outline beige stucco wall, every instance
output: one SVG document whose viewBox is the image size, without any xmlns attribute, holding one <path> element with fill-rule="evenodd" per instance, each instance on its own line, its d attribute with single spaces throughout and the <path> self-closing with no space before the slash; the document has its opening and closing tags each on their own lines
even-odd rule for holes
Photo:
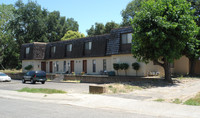
<svg viewBox="0 0 200 118">
<path fill-rule="evenodd" d="M 90 74 L 100 74 L 100 70 L 101 72 L 103 69 L 103 59 L 106 59 L 106 65 L 107 71 L 115 71 L 113 68 L 113 63 L 128 63 L 129 65 L 129 67 L 127 71 L 127 75 L 130 76 L 136 76 L 136 72 L 133 68 L 132 70 L 132 63 L 136 62 L 138 61 L 134 58 L 133 58 L 132 54 L 123 54 L 119 55 L 115 55 L 104 57 L 94 57 L 84 58 L 66 59 L 46 60 L 23 60 L 22 63 L 22 68 L 23 72 L 25 72 L 27 71 L 23 68 L 29 65 L 33 65 L 33 69 L 31 70 L 41 70 L 41 62 L 46 62 L 46 72 L 48 73 L 50 72 L 49 65 L 50 61 L 54 62 L 53 63 L 53 73 L 65 73 L 67 71 L 71 72 L 70 71 L 70 66 L 68 66 L 68 64 L 70 65 L 70 61 L 73 60 L 74 62 L 74 67 L 75 73 L 81 73 L 83 68 L 83 60 L 87 60 L 87 73 Z M 154 65 L 153 62 L 148 62 L 150 63 L 146 64 L 142 62 L 137 62 L 140 64 L 140 68 L 137 73 L 137 76 L 147 76 L 152 72 L 156 72 L 160 73 L 160 77 L 164 75 L 164 69 L 161 67 L 157 65 Z M 189 71 L 189 59 L 184 56 L 179 59 L 180 60 L 175 60 L 174 63 L 174 68 L 171 69 L 173 73 L 183 74 L 187 74 Z M 93 72 L 93 60 L 96 60 L 96 72 Z M 119 70 L 119 75 L 125 75 L 125 74 L 124 70 Z M 56 69 L 55 63 L 57 62 L 59 66 L 59 70 L 57 72 Z M 64 61 L 66 61 L 66 71 L 64 72 Z"/>
<path fill-rule="evenodd" d="M 41 61 L 43 60 L 23 60 L 22 63 L 22 72 L 26 72 L 28 71 L 24 69 L 26 66 L 31 65 L 33 66 L 33 69 L 31 70 L 35 70 L 40 71 L 41 69 Z"/>
<path fill-rule="evenodd" d="M 189 60 L 186 56 L 182 56 L 179 60 L 175 60 L 174 63 L 174 68 L 172 72 L 178 74 L 188 74 L 189 72 Z"/>
<path fill-rule="evenodd" d="M 53 72 L 56 73 L 65 73 L 64 70 L 64 61 L 66 61 L 66 71 L 69 71 L 70 73 L 70 66 L 68 66 L 68 64 L 70 65 L 70 61 L 73 60 L 74 62 L 74 71 L 77 73 L 81 73 L 83 70 L 83 60 L 87 60 L 87 73 L 90 74 L 99 74 L 103 69 L 103 59 L 106 59 L 106 66 L 108 71 L 110 71 L 111 70 L 110 65 L 111 61 L 110 63 L 110 57 L 94 57 L 90 58 L 84 58 L 68 59 L 64 59 L 50 60 L 46 60 L 46 65 L 47 63 L 46 70 L 48 73 L 49 71 L 49 64 L 51 60 L 53 63 Z M 93 60 L 96 60 L 96 72 L 93 72 Z M 55 63 L 58 62 L 59 67 L 59 71 L 56 71 L 56 68 Z"/>
<path fill-rule="evenodd" d="M 136 58 L 135 57 L 134 59 L 132 54 L 125 54 L 121 55 L 113 55 L 111 58 L 111 63 L 128 63 L 129 65 L 129 67 L 127 71 L 127 75 L 134 76 L 136 76 L 136 72 L 133 68 L 132 70 L 132 63 L 137 62 L 140 64 L 140 68 L 137 73 L 137 76 L 146 76 L 149 74 L 147 73 L 154 72 L 159 72 L 161 74 L 163 73 L 163 69 L 159 66 L 157 65 L 153 65 L 153 62 L 150 62 L 147 64 L 143 62 L 138 62 Z M 119 70 L 119 75 L 125 75 L 125 74 L 124 70 Z M 112 65 L 112 70 L 114 70 L 113 67 Z"/>
</svg>

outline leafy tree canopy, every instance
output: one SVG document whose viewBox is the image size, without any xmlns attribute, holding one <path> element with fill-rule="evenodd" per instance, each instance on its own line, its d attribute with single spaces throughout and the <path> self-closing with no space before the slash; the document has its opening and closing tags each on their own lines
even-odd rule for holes
<svg viewBox="0 0 200 118">
<path fill-rule="evenodd" d="M 136 12 L 140 11 L 141 7 L 141 3 L 145 1 L 148 1 L 146 0 L 134 0 L 132 1 L 127 5 L 125 9 L 121 11 L 121 15 L 123 19 L 121 20 L 123 20 L 121 25 L 124 26 L 131 26 L 131 20 L 129 19 L 133 19 L 136 13 Z"/>
<path fill-rule="evenodd" d="M 17 45 L 16 47 L 16 43 L 12 35 L 12 33 L 10 29 L 9 30 L 10 23 L 9 25 L 10 20 L 14 19 L 14 15 L 13 12 L 14 8 L 13 5 L 9 5 L 1 4 L 0 7 L 0 69 L 3 69 L 7 67 L 10 68 L 14 68 L 18 66 L 18 63 L 15 62 L 17 62 L 21 63 L 18 61 L 19 55 L 16 51 Z"/>
<path fill-rule="evenodd" d="M 68 31 L 67 31 L 63 38 L 60 40 L 67 40 L 74 39 L 81 38 L 85 37 L 85 35 L 79 32 L 70 30 Z"/>
<path fill-rule="evenodd" d="M 87 30 L 87 32 L 88 36 L 101 35 L 101 34 L 110 33 L 111 30 L 115 28 L 119 28 L 119 24 L 118 24 L 113 21 L 109 22 L 107 22 L 104 27 L 104 24 L 100 23 L 95 23 L 95 26 L 93 25 L 92 24 L 91 28 Z"/>
<path fill-rule="evenodd" d="M 194 20 L 194 10 L 191 10 L 191 5 L 185 0 L 148 0 L 147 2 L 143 2 L 141 8 L 139 12 L 135 14 L 134 18 L 132 21 L 132 25 L 134 30 L 133 35 L 133 39 L 132 52 L 134 56 L 139 60 L 147 62 L 150 60 L 154 61 L 165 69 L 165 79 L 172 83 L 170 75 L 171 75 L 169 63 L 175 59 L 179 59 L 182 55 L 182 53 L 185 48 L 187 43 L 198 34 L 198 28 Z M 160 60 L 158 59 L 163 58 Z"/>
</svg>

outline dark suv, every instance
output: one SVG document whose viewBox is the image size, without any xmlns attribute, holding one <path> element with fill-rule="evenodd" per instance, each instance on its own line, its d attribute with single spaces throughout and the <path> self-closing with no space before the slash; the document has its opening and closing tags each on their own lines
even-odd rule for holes
<svg viewBox="0 0 200 118">
<path fill-rule="evenodd" d="M 42 82 L 40 83 L 45 84 L 46 79 L 47 81 L 46 76 L 46 72 L 42 71 L 30 71 L 28 72 L 23 76 L 22 83 L 26 83 L 26 81 L 29 81 L 33 84 L 35 84 L 35 82 Z"/>
</svg>

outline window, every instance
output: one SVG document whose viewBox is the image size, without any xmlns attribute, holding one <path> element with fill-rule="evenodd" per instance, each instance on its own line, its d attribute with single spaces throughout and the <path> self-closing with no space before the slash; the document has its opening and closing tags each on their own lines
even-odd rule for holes
<svg viewBox="0 0 200 118">
<path fill-rule="evenodd" d="M 56 72 L 60 71 L 59 70 L 59 65 L 57 60 L 56 62 Z"/>
<path fill-rule="evenodd" d="M 86 42 L 85 45 L 85 50 L 91 50 L 92 46 L 92 42 Z"/>
<path fill-rule="evenodd" d="M 106 66 L 106 59 L 103 59 L 103 71 L 105 71 L 107 67 Z"/>
<path fill-rule="evenodd" d="M 64 61 L 63 66 L 63 71 L 66 72 L 66 61 Z"/>
<path fill-rule="evenodd" d="M 29 54 L 30 50 L 30 47 L 27 47 L 26 50 L 26 54 Z"/>
<path fill-rule="evenodd" d="M 56 51 L 56 46 L 52 46 L 51 49 L 51 54 L 54 54 Z"/>
<path fill-rule="evenodd" d="M 93 65 L 93 72 L 96 72 L 96 60 L 94 60 L 92 61 Z"/>
<path fill-rule="evenodd" d="M 66 50 L 67 48 L 67 52 L 71 52 L 72 50 L 72 44 L 68 44 Z"/>
<path fill-rule="evenodd" d="M 132 41 L 132 33 L 128 33 L 126 34 L 122 34 L 121 37 L 122 44 L 130 44 Z"/>
</svg>

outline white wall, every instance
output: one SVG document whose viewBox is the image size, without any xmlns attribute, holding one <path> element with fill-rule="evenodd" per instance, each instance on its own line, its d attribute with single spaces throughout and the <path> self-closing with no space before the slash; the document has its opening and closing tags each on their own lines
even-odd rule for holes
<svg viewBox="0 0 200 118">
<path fill-rule="evenodd" d="M 133 68 L 132 70 L 132 63 L 136 62 L 138 61 L 134 58 L 133 58 L 132 54 L 123 54 L 119 55 L 115 55 L 104 57 L 91 57 L 85 58 L 65 59 L 47 60 L 23 60 L 22 63 L 22 68 L 23 72 L 27 71 L 23 68 L 29 65 L 33 65 L 33 70 L 41 70 L 41 62 L 45 62 L 46 61 L 46 71 L 47 73 L 50 72 L 50 68 L 49 64 L 51 60 L 53 63 L 53 73 L 65 73 L 64 70 L 64 61 L 66 61 L 66 71 L 69 71 L 70 73 L 70 66 L 68 66 L 68 64 L 70 65 L 70 61 L 73 60 L 74 62 L 74 67 L 75 73 L 81 73 L 83 70 L 83 60 L 87 60 L 87 73 L 90 74 L 100 74 L 100 70 L 101 72 L 103 69 L 103 59 L 107 59 L 106 60 L 107 71 L 115 71 L 113 68 L 113 63 L 128 63 L 129 65 L 129 67 L 127 71 L 127 75 L 132 76 L 136 76 L 136 72 Z M 164 69 L 161 67 L 157 65 L 154 65 L 153 62 L 146 64 L 142 62 L 137 62 L 140 64 L 140 68 L 137 73 L 137 76 L 146 76 L 151 72 L 159 72 L 162 77 L 164 74 Z M 172 72 L 177 73 L 181 73 L 185 74 L 188 73 L 189 69 L 189 60 L 184 56 L 179 59 L 180 60 L 175 60 L 174 65 L 174 69 L 173 67 Z M 93 60 L 96 60 L 96 72 L 93 72 Z M 125 75 L 125 74 L 124 70 L 119 70 L 119 75 Z M 56 69 L 55 63 L 58 62 L 59 68 L 59 69 L 57 72 Z"/>
<path fill-rule="evenodd" d="M 24 69 L 26 66 L 31 65 L 33 66 L 33 69 L 31 70 L 35 70 L 40 71 L 41 69 L 41 64 L 42 60 L 23 60 L 22 63 L 22 72 L 26 72 L 28 71 Z"/>
</svg>

